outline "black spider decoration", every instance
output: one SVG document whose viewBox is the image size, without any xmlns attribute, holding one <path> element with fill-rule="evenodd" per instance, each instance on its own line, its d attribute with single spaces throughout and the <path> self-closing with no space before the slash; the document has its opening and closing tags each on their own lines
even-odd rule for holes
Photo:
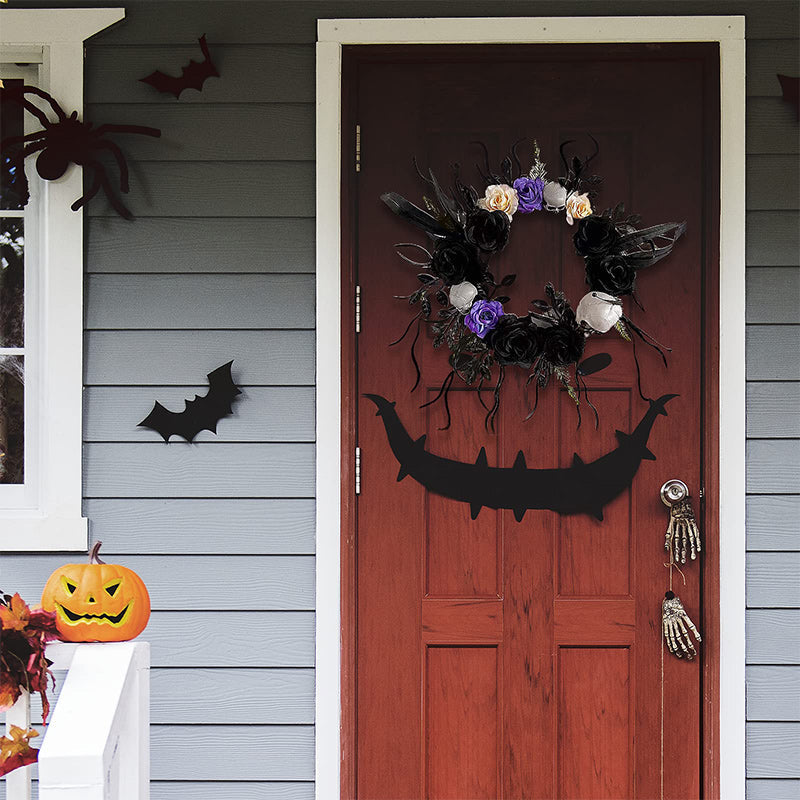
<svg viewBox="0 0 800 800">
<path fill-rule="evenodd" d="M 0 143 L 0 148 L 24 146 L 12 156 L 21 169 L 26 157 L 37 152 L 36 169 L 43 180 L 56 180 L 63 176 L 71 162 L 93 170 L 92 182 L 88 190 L 71 205 L 72 210 L 79 210 L 102 189 L 115 211 L 127 220 L 134 216 L 121 201 L 111 184 L 105 165 L 98 159 L 102 151 L 109 151 L 116 161 L 120 174 L 120 191 L 127 194 L 129 190 L 128 167 L 124 156 L 118 145 L 105 137 L 111 133 L 132 133 L 156 137 L 162 136 L 160 129 L 135 125 L 102 124 L 94 128 L 93 123 L 80 121 L 76 110 L 68 116 L 52 96 L 37 87 L 24 86 L 19 89 L 4 89 L 8 99 L 16 100 L 42 124 L 43 129 L 23 136 L 11 137 Z M 46 100 L 57 117 L 57 122 L 51 122 L 43 110 L 24 97 L 28 93 Z M 23 187 L 25 203 L 28 199 L 27 185 Z"/>
</svg>

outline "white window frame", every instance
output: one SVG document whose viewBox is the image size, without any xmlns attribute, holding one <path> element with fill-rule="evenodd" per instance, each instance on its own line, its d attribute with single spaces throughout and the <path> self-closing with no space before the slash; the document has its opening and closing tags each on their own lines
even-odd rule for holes
<svg viewBox="0 0 800 800">
<path fill-rule="evenodd" d="M 340 795 L 341 723 L 341 531 L 340 527 L 341 399 L 341 73 L 343 45 L 375 44 L 677 42 L 719 42 L 720 54 L 720 186 L 719 483 L 720 573 L 720 682 L 719 713 L 720 797 L 730 800 L 745 800 L 745 195 L 745 60 L 744 17 L 737 16 L 363 19 L 322 19 L 318 21 L 316 88 L 316 142 L 317 164 L 316 201 L 317 332 L 316 585 L 316 800 L 336 800 Z"/>
<path fill-rule="evenodd" d="M 58 181 L 40 181 L 28 163 L 27 172 L 31 186 L 31 214 L 26 208 L 26 293 L 30 285 L 35 307 L 26 300 L 26 374 L 29 367 L 27 353 L 31 351 L 32 381 L 26 381 L 26 448 L 25 453 L 26 489 L 22 498 L 17 486 L 0 486 L 0 551 L 82 551 L 88 546 L 88 525 L 82 514 L 83 274 L 83 212 L 70 210 L 71 203 L 83 194 L 83 169 L 73 164 Z M 52 95 L 68 114 L 75 109 L 83 113 L 83 78 L 84 40 L 124 18 L 124 8 L 91 9 L 0 9 L 0 63 L 30 63 L 38 73 L 36 85 Z M 28 244 L 36 263 L 29 270 Z M 27 318 L 30 311 L 37 330 L 32 331 Z"/>
</svg>

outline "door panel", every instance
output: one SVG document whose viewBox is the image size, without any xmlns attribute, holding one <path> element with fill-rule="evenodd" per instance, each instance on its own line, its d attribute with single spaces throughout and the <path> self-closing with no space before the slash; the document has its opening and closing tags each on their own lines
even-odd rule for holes
<svg viewBox="0 0 800 800">
<path fill-rule="evenodd" d="M 708 142 L 715 134 L 717 49 L 708 45 L 346 47 L 345 131 L 361 125 L 362 170 L 355 176 L 346 157 L 344 255 L 352 267 L 344 292 L 361 285 L 362 330 L 351 353 L 355 367 L 349 444 L 361 447 L 362 477 L 352 537 L 354 618 L 353 747 L 353 793 L 363 800 L 410 798 L 555 798 L 592 800 L 699 797 L 701 784 L 702 662 L 681 662 L 661 651 L 660 606 L 667 580 L 663 542 L 667 516 L 657 491 L 666 479 L 678 476 L 697 492 L 703 478 L 704 417 L 704 298 L 717 267 L 706 254 L 716 233 L 712 199 L 719 193 Z M 484 446 L 491 466 L 511 466 L 521 449 L 530 468 L 568 467 L 577 451 L 586 462 L 615 448 L 615 430 L 631 431 L 649 406 L 639 397 L 631 344 L 612 334 L 591 339 L 586 353 L 609 352 L 614 363 L 588 381 L 601 419 L 598 429 L 586 404 L 579 429 L 573 402 L 551 383 L 529 422 L 522 370 L 508 370 L 495 434 L 486 431 L 477 392 L 457 385 L 449 396 L 453 424 L 446 431 L 444 406 L 418 407 L 435 396 L 449 369 L 445 352 L 434 350 L 423 330 L 416 350 L 424 381 L 412 396 L 415 373 L 406 342 L 390 347 L 413 315 L 407 304 L 392 297 L 414 291 L 416 271 L 393 254 L 393 243 L 425 240 L 378 201 L 381 193 L 392 189 L 418 203 L 425 190 L 411 158 L 446 182 L 455 161 L 467 181 L 483 188 L 474 163 L 482 159 L 474 140 L 484 141 L 496 166 L 516 139 L 537 137 L 551 177 L 561 174 L 557 145 L 570 137 L 591 146 L 587 133 L 598 139 L 599 210 L 622 201 L 647 224 L 687 219 L 689 231 L 670 257 L 640 276 L 637 293 L 645 313 L 626 300 L 626 313 L 671 350 L 668 369 L 650 348 L 637 349 L 647 394 L 679 393 L 653 427 L 648 446 L 658 459 L 643 462 L 631 488 L 606 507 L 603 521 L 530 510 L 518 524 L 510 511 L 485 509 L 472 521 L 468 505 L 432 495 L 408 477 L 398 482 L 398 468 L 372 404 L 358 397 L 369 391 L 397 401 L 397 411 L 414 439 L 425 433 L 427 450 L 471 464 Z M 550 280 L 575 304 L 585 292 L 583 269 L 562 216 L 540 213 L 514 219 L 512 243 L 491 264 L 495 276 L 517 273 L 507 310 L 523 313 Z M 701 619 L 702 591 L 700 565 L 691 564 L 678 591 L 692 619 Z"/>
</svg>

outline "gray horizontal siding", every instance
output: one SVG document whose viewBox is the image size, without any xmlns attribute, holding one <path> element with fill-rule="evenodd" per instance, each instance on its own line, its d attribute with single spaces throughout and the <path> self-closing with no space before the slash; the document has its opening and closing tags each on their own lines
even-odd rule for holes
<svg viewBox="0 0 800 800">
<path fill-rule="evenodd" d="M 747 498 L 746 526 L 748 550 L 800 550 L 800 495 L 777 496 L 771 495 L 752 495 Z"/>
<path fill-rule="evenodd" d="M 271 497 L 314 497 L 314 448 L 312 444 L 259 443 L 237 444 L 218 443 L 190 444 L 178 439 L 171 444 L 106 443 L 89 443 L 84 446 L 84 493 L 85 497 Z"/>
<path fill-rule="evenodd" d="M 747 270 L 747 323 L 800 323 L 800 268 L 759 268 L 753 267 Z"/>
<path fill-rule="evenodd" d="M 314 325 L 314 277 L 310 275 L 282 274 L 208 275 L 135 275 L 104 274 L 88 276 L 86 292 L 87 302 L 86 329 L 229 329 L 312 329 Z"/>
<path fill-rule="evenodd" d="M 781 780 L 779 779 L 751 779 L 747 781 L 747 800 L 796 800 L 800 795 L 800 780 L 790 779 Z"/>
<path fill-rule="evenodd" d="M 214 556 L 175 556 L 151 555 L 147 556 L 125 556 L 124 564 L 139 574 L 149 588 L 152 608 L 156 610 L 203 610 L 207 608 L 207 600 L 213 598 L 213 608 L 224 611 L 261 610 L 314 610 L 314 556 L 251 556 L 218 555 Z M 0 572 L 0 586 L 12 586 L 30 603 L 38 602 L 44 582 L 51 573 L 64 563 L 64 557 L 57 555 L 4 555 Z M 221 576 L 236 575 L 236 591 L 215 591 Z M 104 546 L 103 559 L 114 562 L 113 555 Z"/>
<path fill-rule="evenodd" d="M 129 164 L 131 193 L 125 197 L 125 203 L 135 217 L 310 217 L 314 215 L 314 163 L 309 161 L 193 162 L 134 162 Z M 105 200 L 87 205 L 87 214 L 91 217 L 118 216 Z"/>
<path fill-rule="evenodd" d="M 750 439 L 747 444 L 746 487 L 748 492 L 759 493 L 788 494 L 800 492 L 800 439 L 774 440 Z"/>
<path fill-rule="evenodd" d="M 314 442 L 314 387 L 240 387 L 242 393 L 234 405 L 234 416 L 222 420 L 218 425 L 216 434 L 209 431 L 201 431 L 194 442 Z M 137 426 L 152 408 L 155 400 L 172 411 L 179 412 L 184 409 L 184 401 L 198 395 L 204 395 L 210 390 L 208 385 L 189 387 L 88 387 L 84 393 L 84 440 L 92 442 L 163 442 L 161 436 L 151 429 Z"/>
<path fill-rule="evenodd" d="M 247 726 L 204 725 L 200 726 L 152 726 L 151 731 L 151 746 L 154 751 L 168 753 L 169 757 L 152 761 L 151 775 L 153 780 L 185 781 L 190 780 L 265 781 L 291 780 L 296 781 L 309 781 L 314 779 L 314 726 L 280 726 L 251 725 Z"/>
<path fill-rule="evenodd" d="M 792 358 L 792 354 L 800 352 L 800 325 L 754 325 L 748 327 L 746 345 L 746 367 L 747 379 L 752 381 L 771 380 L 783 381 L 790 380 L 800 380 L 800 360 Z"/>
<path fill-rule="evenodd" d="M 87 331 L 85 338 L 85 385 L 168 385 L 191 386 L 213 369 L 232 359 L 237 383 L 247 386 L 314 385 L 314 333 L 310 331 L 105 331 Z"/>
<path fill-rule="evenodd" d="M 115 103 L 89 105 L 86 110 L 87 119 L 109 121 L 119 124 L 144 124 L 161 129 L 161 138 L 136 135 L 120 135 L 119 142 L 124 145 L 127 157 L 134 161 L 202 161 L 313 160 L 315 151 L 314 120 L 314 102 L 226 104 L 211 105 L 207 102 L 183 107 L 172 103 L 132 105 Z"/>
<path fill-rule="evenodd" d="M 747 183 L 746 204 L 747 210 L 797 210 L 800 206 L 800 187 L 796 178 L 795 170 L 796 156 L 786 154 L 786 146 L 780 147 L 780 137 L 792 136 L 795 124 L 793 109 L 781 100 L 764 100 L 770 104 L 770 108 L 774 110 L 780 121 L 775 124 L 779 131 L 772 133 L 776 140 L 775 154 L 753 154 L 747 158 L 746 179 Z M 756 137 L 755 141 L 761 141 L 761 137 Z"/>
<path fill-rule="evenodd" d="M 185 273 L 190 274 L 215 273 L 266 273 L 273 272 L 314 273 L 315 243 L 314 220 L 306 218 L 253 219 L 177 218 L 160 219 L 154 217 L 139 219 L 133 224 L 123 219 L 105 218 L 88 219 L 86 225 L 88 270 L 97 273 Z"/>
<path fill-rule="evenodd" d="M 762 553 L 750 553 L 747 560 L 746 585 L 748 604 L 750 608 L 770 607 L 777 608 L 800 608 L 800 582 L 797 577 L 800 573 L 800 552 Z"/>
<path fill-rule="evenodd" d="M 785 211 L 748 211 L 746 218 L 746 261 L 748 266 L 797 266 L 800 262 L 800 212 L 783 210 Z"/>
<path fill-rule="evenodd" d="M 93 539 L 102 541 L 109 552 L 124 554 L 170 553 L 201 554 L 313 554 L 315 545 L 314 500 L 308 499 L 89 499 L 84 502 L 84 513 L 90 520 Z"/>
<path fill-rule="evenodd" d="M 752 382 L 747 385 L 747 435 L 752 438 L 800 438 L 800 382 L 768 382 L 764 383 Z"/>
<path fill-rule="evenodd" d="M 209 37 L 213 59 L 222 77 L 208 79 L 200 92 L 188 89 L 181 95 L 180 102 L 185 104 L 315 102 L 315 53 L 313 44 L 295 45 L 218 45 Z M 90 103 L 176 104 L 174 96 L 158 92 L 152 87 L 132 78 L 144 77 L 157 69 L 177 71 L 192 58 L 198 59 L 200 47 L 196 44 L 187 46 L 122 48 L 98 45 L 92 47 L 92 69 L 87 73 L 86 84 L 87 97 Z"/>
<path fill-rule="evenodd" d="M 286 800 L 314 800 L 314 782 L 238 782 L 234 783 L 210 782 L 164 782 L 152 781 L 151 786 L 151 800 L 223 800 Z M 255 757 L 262 758 L 263 754 L 258 753 Z"/>
<path fill-rule="evenodd" d="M 133 0 L 126 5 L 126 25 L 97 37 L 96 42 L 137 45 L 186 43 L 196 45 L 197 30 L 209 31 L 209 42 L 240 43 L 310 43 L 315 41 L 317 18 L 464 16 L 527 16 L 639 15 L 677 13 L 697 14 L 747 14 L 747 36 L 752 39 L 793 40 L 797 38 L 798 20 L 797 4 L 789 0 L 771 0 L 766 9 L 746 0 L 717 1 L 713 0 L 694 0 L 684 8 L 664 3 L 635 0 L 504 0 L 501 12 L 494 0 L 472 0 L 466 5 L 463 0 L 383 0 L 378 4 L 373 0 L 273 0 L 267 4 L 243 0 L 227 0 L 221 7 L 214 3 L 174 3 L 167 14 L 162 14 L 156 26 L 146 2 Z M 773 61 L 782 70 L 789 69 L 793 62 Z"/>
<path fill-rule="evenodd" d="M 764 777 L 793 778 L 800 774 L 800 723 L 770 722 L 772 723 L 747 722 L 746 762 L 747 777 L 760 778 Z"/>
<path fill-rule="evenodd" d="M 747 671 L 747 718 L 752 721 L 789 721 L 800 722 L 800 666 L 748 666 Z"/>
<path fill-rule="evenodd" d="M 152 615 L 144 636 L 151 644 L 152 665 L 158 667 L 206 668 L 216 667 L 314 667 L 314 613 L 302 611 L 250 611 L 246 612 L 202 611 L 155 611 Z M 235 591 L 238 587 L 236 576 L 227 574 L 217 582 L 218 591 Z"/>
<path fill-rule="evenodd" d="M 312 724 L 314 720 L 314 670 L 310 668 L 224 668 L 210 669 L 154 668 L 150 670 L 151 690 L 151 723 L 155 725 L 170 724 L 188 725 L 195 724 L 260 724 L 302 725 Z M 57 703 L 66 676 L 66 672 L 55 672 L 55 688 L 50 695 L 51 705 Z M 41 717 L 41 704 L 38 695 L 33 695 L 31 706 L 32 719 L 37 722 Z M 189 685 L 193 691 L 185 691 Z"/>
<path fill-rule="evenodd" d="M 769 664 L 782 665 L 800 665 L 800 609 L 748 609 L 746 613 L 747 645 L 747 665 Z"/>
</svg>

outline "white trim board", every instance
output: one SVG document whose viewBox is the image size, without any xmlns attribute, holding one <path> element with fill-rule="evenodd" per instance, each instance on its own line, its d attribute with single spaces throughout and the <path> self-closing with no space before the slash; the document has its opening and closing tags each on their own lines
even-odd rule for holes
<svg viewBox="0 0 800 800">
<path fill-rule="evenodd" d="M 82 478 L 83 236 L 83 211 L 73 212 L 69 205 L 83 193 L 82 168 L 73 164 L 61 179 L 46 182 L 38 179 L 29 167 L 32 214 L 26 217 L 26 236 L 35 242 L 36 265 L 31 276 L 37 283 L 35 362 L 35 431 L 26 431 L 26 464 L 31 463 L 35 471 L 33 490 L 24 502 L 4 505 L 0 510 L 0 549 L 7 551 L 85 551 L 87 546 L 87 520 L 82 517 Z M 83 113 L 84 40 L 124 18 L 123 8 L 88 8 L 84 9 L 0 9 L 0 61 L 29 58 L 35 66 L 37 85 L 56 98 L 68 115 L 73 109 Z"/>
<path fill-rule="evenodd" d="M 720 143 L 720 252 L 719 409 L 720 443 L 719 507 L 720 511 L 720 597 L 726 599 L 720 608 L 720 796 L 726 800 L 745 800 L 745 367 L 743 358 L 745 339 L 745 61 L 744 16 L 676 16 L 672 17 L 623 17 L 319 20 L 317 51 L 317 227 L 317 415 L 316 752 L 316 799 L 339 799 L 341 746 L 340 647 L 340 551 L 341 355 L 340 344 L 341 80 L 342 46 L 355 44 L 681 42 L 718 42 L 720 47 L 721 114 Z"/>
</svg>

